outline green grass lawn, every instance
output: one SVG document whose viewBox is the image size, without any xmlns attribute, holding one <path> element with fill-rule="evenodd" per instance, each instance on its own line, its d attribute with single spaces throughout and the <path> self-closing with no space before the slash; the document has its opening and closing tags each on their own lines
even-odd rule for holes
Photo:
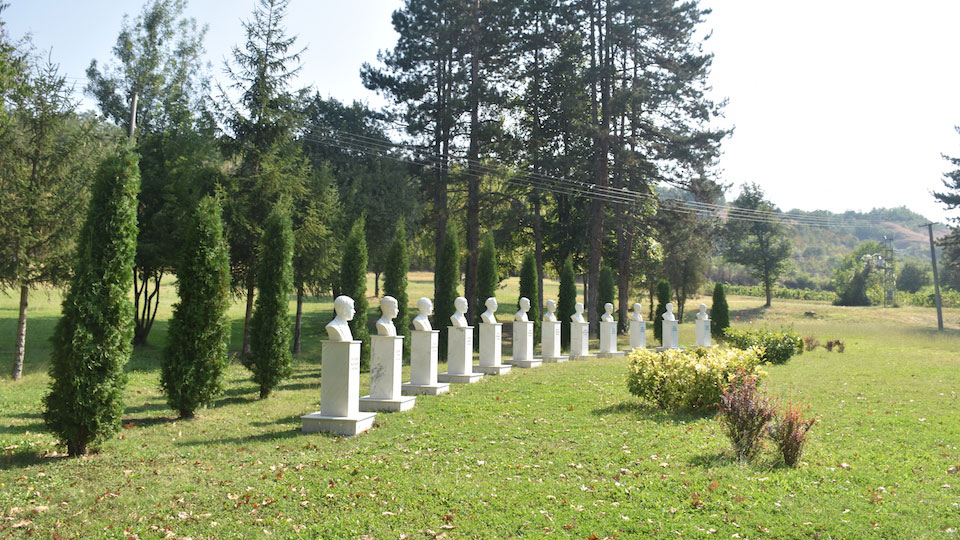
<svg viewBox="0 0 960 540">
<path fill-rule="evenodd" d="M 845 354 L 816 349 L 768 370 L 767 389 L 785 400 L 804 401 L 819 417 L 800 467 L 786 469 L 769 447 L 755 464 L 741 466 L 732 461 L 727 443 L 715 418 L 661 412 L 648 408 L 627 392 L 625 358 L 553 364 L 482 380 L 438 397 L 419 397 L 413 411 L 378 415 L 374 430 L 352 439 L 300 434 L 300 415 L 318 410 L 320 391 L 319 341 L 331 313 L 330 298 L 305 304 L 304 353 L 296 359 L 295 374 L 264 402 L 239 363 L 230 365 L 226 394 L 188 423 L 177 420 L 158 389 L 159 362 L 174 289 L 168 287 L 149 346 L 137 350 L 129 366 L 124 429 L 94 456 L 67 460 L 42 423 L 39 405 L 47 387 L 48 339 L 59 311 L 59 295 L 35 292 L 31 300 L 25 379 L 15 384 L 9 378 L 16 322 L 16 298 L 0 297 L 0 537 L 209 538 L 495 538 L 958 538 L 960 531 L 960 458 L 960 328 L 960 310 L 946 310 L 947 331 L 938 334 L 933 309 L 840 308 L 822 304 L 779 300 L 767 311 L 756 298 L 729 298 L 736 324 L 792 325 L 801 335 L 846 341 Z M 515 311 L 517 284 L 513 278 L 498 293 L 503 318 Z M 412 274 L 409 301 L 433 294 L 429 274 Z M 242 303 L 235 303 L 233 348 L 239 347 Z M 693 324 L 681 324 L 681 344 L 693 343 Z M 556 284 L 550 283 L 546 298 L 555 297 Z M 687 306 L 691 319 L 699 299 Z"/>
</svg>

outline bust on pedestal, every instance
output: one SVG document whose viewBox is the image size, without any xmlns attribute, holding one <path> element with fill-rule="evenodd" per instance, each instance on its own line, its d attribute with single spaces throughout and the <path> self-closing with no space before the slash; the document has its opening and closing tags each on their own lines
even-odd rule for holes
<svg viewBox="0 0 960 540">
<path fill-rule="evenodd" d="M 712 347 L 711 340 L 711 322 L 706 311 L 706 305 L 701 303 L 697 314 L 696 327 L 696 346 L 701 347 Z"/>
<path fill-rule="evenodd" d="M 302 416 L 302 431 L 307 432 L 327 432 L 345 436 L 353 436 L 372 427 L 376 413 L 359 412 L 359 399 L 360 341 L 354 340 L 348 323 L 355 315 L 354 300 L 346 296 L 338 296 L 334 302 L 336 316 L 326 327 L 329 339 L 322 341 L 322 361 L 321 402 L 320 411 Z"/>
<path fill-rule="evenodd" d="M 625 354 L 617 349 L 617 324 L 613 316 L 613 311 L 614 307 L 612 303 L 606 303 L 604 306 L 605 313 L 601 316 L 600 329 L 600 352 L 598 356 L 603 357 L 615 357 L 624 355 Z"/>
<path fill-rule="evenodd" d="M 633 303 L 633 311 L 630 320 L 630 345 L 631 349 L 640 348 L 646 348 L 646 322 L 642 320 L 641 303 Z"/>
<path fill-rule="evenodd" d="M 522 368 L 531 368 L 540 366 L 542 361 L 534 358 L 533 354 L 534 334 L 534 323 L 530 321 L 527 314 L 531 306 L 530 300 L 525 297 L 521 297 L 518 303 L 519 310 L 515 315 L 513 325 L 513 339 L 512 346 L 513 350 L 510 364 Z"/>
<path fill-rule="evenodd" d="M 449 383 L 438 383 L 438 364 L 439 330 L 433 330 L 428 316 L 433 314 L 433 305 L 431 300 L 424 297 L 418 301 L 419 314 L 413 319 L 414 329 L 411 333 L 410 383 L 401 384 L 401 394 L 406 395 L 416 395 L 420 394 L 433 395 L 449 392 Z"/>
<path fill-rule="evenodd" d="M 502 364 L 502 324 L 497 322 L 496 315 L 498 304 L 494 297 L 488 297 L 485 302 L 486 311 L 481 314 L 481 322 L 479 326 L 479 365 L 474 367 L 475 371 L 485 374 L 498 375 L 510 372 L 511 366 Z"/>
<path fill-rule="evenodd" d="M 673 312 L 674 307 L 672 303 L 666 303 L 666 311 L 662 317 L 662 345 L 656 349 L 660 351 L 668 349 L 678 349 L 678 322 Z"/>
<path fill-rule="evenodd" d="M 567 361 L 569 357 L 561 355 L 561 323 L 558 321 L 555 313 L 556 309 L 556 303 L 553 299 L 545 301 L 545 312 L 542 319 L 542 361 L 545 363 L 558 363 Z"/>
<path fill-rule="evenodd" d="M 390 296 L 385 296 L 380 300 L 381 317 L 376 323 L 378 335 L 371 337 L 370 394 L 360 398 L 360 411 L 403 411 L 412 408 L 415 403 L 415 397 L 401 395 L 401 389 L 403 336 L 397 336 L 396 329 L 393 320 L 399 313 L 397 300 Z"/>
<path fill-rule="evenodd" d="M 571 317 L 570 327 L 571 345 L 570 357 L 574 360 L 592 358 L 596 356 L 589 353 L 589 324 L 583 316 L 584 308 L 584 304 L 579 302 L 575 304 L 575 312 Z"/>
<path fill-rule="evenodd" d="M 450 318 L 451 324 L 448 328 L 447 345 L 447 363 L 448 371 L 438 375 L 438 381 L 448 383 L 473 383 L 479 381 L 484 374 L 473 372 L 473 327 L 468 325 L 465 315 L 468 309 L 467 300 L 463 297 L 459 297 L 454 302 L 455 312 Z"/>
</svg>

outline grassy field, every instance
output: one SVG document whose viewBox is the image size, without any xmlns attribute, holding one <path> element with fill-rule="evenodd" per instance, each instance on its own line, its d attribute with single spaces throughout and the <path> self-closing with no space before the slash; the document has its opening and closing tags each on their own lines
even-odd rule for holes
<svg viewBox="0 0 960 540">
<path fill-rule="evenodd" d="M 806 302 L 778 301 L 767 311 L 759 298 L 730 298 L 735 324 L 791 325 L 804 336 L 846 341 L 845 354 L 818 349 L 768 369 L 767 389 L 783 399 L 806 402 L 819 417 L 800 468 L 785 468 L 770 448 L 754 464 L 740 466 L 732 460 L 718 422 L 712 417 L 665 413 L 650 409 L 626 392 L 624 358 L 554 364 L 455 387 L 450 395 L 419 398 L 413 411 L 379 415 L 373 431 L 352 439 L 300 434 L 299 415 L 318 410 L 320 391 L 319 341 L 331 313 L 330 300 L 312 301 L 305 306 L 304 353 L 296 359 L 295 374 L 264 402 L 239 363 L 229 367 L 227 393 L 190 422 L 177 421 L 158 389 L 159 361 L 174 293 L 169 288 L 148 346 L 137 350 L 129 368 L 124 429 L 95 456 L 66 460 L 40 419 L 40 401 L 47 388 L 48 341 L 60 307 L 57 294 L 37 293 L 32 297 L 24 379 L 16 384 L 8 378 L 16 323 L 16 298 L 0 297 L 0 537 L 87 538 L 440 538 L 960 538 L 960 425 L 960 310 L 946 311 L 947 331 L 938 334 L 932 309 L 842 308 Z M 503 317 L 515 310 L 517 282 L 509 279 L 498 295 Z M 411 275 L 411 304 L 431 290 L 429 274 Z M 234 306 L 234 349 L 239 345 L 242 304 Z M 681 324 L 681 344 L 693 342 L 693 324 Z M 546 297 L 555 297 L 556 284 L 549 284 Z M 804 311 L 817 311 L 817 319 L 803 317 Z"/>
</svg>

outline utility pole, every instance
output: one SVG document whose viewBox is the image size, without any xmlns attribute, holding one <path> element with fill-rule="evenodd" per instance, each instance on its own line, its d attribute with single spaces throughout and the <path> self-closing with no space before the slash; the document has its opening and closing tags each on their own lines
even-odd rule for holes
<svg viewBox="0 0 960 540">
<path fill-rule="evenodd" d="M 940 291 L 937 266 L 936 261 L 934 239 L 932 229 L 933 223 L 929 223 L 925 225 L 928 229 L 929 235 L 930 248 L 933 271 L 933 277 L 935 289 L 935 299 L 937 311 L 938 325 L 938 330 L 942 332 L 943 328 L 942 303 Z"/>
<path fill-rule="evenodd" d="M 137 106 L 138 102 L 138 92 L 134 91 L 132 95 L 130 117 L 128 136 L 133 141 L 136 127 Z"/>
</svg>

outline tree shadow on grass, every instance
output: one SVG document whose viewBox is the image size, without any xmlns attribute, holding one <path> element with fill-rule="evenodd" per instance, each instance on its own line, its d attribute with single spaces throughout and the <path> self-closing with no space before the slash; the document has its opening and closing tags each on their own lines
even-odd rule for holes
<svg viewBox="0 0 960 540">
<path fill-rule="evenodd" d="M 46 431 L 46 425 L 41 421 L 24 424 L 12 424 L 0 425 L 0 434 L 24 434 L 25 432 L 29 432 L 33 433 Z"/>
<path fill-rule="evenodd" d="M 181 442 L 177 442 L 178 445 L 185 446 L 195 446 L 215 444 L 238 445 L 260 442 L 264 442 L 291 439 L 302 435 L 300 425 L 293 425 L 286 429 L 247 436 L 243 436 L 210 440 L 201 440 Z"/>
<path fill-rule="evenodd" d="M 736 310 L 731 310 L 729 313 L 731 321 L 735 321 L 739 315 L 739 322 L 746 322 L 752 319 L 756 320 L 760 320 L 764 318 L 765 313 L 769 308 L 760 305 L 759 307 Z"/>
<path fill-rule="evenodd" d="M 709 417 L 712 413 L 700 413 L 676 411 L 666 411 L 640 401 L 626 401 L 606 407 L 593 410 L 592 414 L 596 416 L 602 416 L 618 414 L 619 415 L 632 413 L 639 419 L 647 420 L 659 423 L 667 423 L 690 422 L 703 419 Z"/>
<path fill-rule="evenodd" d="M 129 407 L 125 408 L 124 415 L 134 415 L 147 412 L 168 411 L 172 409 L 164 402 L 148 402 L 141 405 Z"/>
<path fill-rule="evenodd" d="M 30 467 L 36 465 L 46 465 L 53 464 L 59 461 L 69 459 L 67 455 L 58 453 L 43 454 L 27 449 L 0 456 L 0 471 Z"/>
</svg>

